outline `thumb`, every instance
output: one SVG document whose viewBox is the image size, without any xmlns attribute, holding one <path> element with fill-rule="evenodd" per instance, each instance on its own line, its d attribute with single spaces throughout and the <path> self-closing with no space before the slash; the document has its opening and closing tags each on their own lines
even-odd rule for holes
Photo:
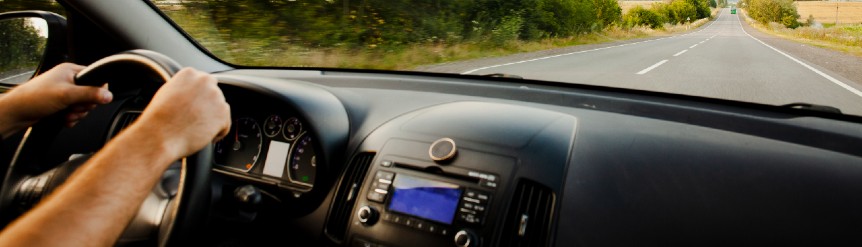
<svg viewBox="0 0 862 247">
<path fill-rule="evenodd" d="M 66 105 L 85 104 L 105 104 L 111 102 L 113 96 L 111 92 L 107 89 L 102 87 L 82 86 L 71 86 L 66 93 Z"/>
</svg>

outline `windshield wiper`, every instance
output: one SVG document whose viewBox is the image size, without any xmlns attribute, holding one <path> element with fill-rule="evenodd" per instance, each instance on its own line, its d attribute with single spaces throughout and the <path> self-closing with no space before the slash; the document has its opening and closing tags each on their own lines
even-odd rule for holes
<svg viewBox="0 0 862 247">
<path fill-rule="evenodd" d="M 806 103 L 792 103 L 781 106 L 784 107 L 803 110 L 817 112 L 825 113 L 829 113 L 843 115 L 840 109 L 835 107 L 825 105 L 821 105 Z"/>
<path fill-rule="evenodd" d="M 493 77 L 511 78 L 520 79 L 525 79 L 521 76 L 512 74 L 498 73 L 494 73 L 490 74 L 487 74 L 482 76 Z"/>
</svg>

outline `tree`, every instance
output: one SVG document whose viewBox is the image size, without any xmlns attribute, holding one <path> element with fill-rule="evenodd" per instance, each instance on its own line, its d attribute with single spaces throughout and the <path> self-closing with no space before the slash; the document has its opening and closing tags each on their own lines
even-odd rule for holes
<svg viewBox="0 0 862 247">
<path fill-rule="evenodd" d="M 0 52 L 0 72 L 7 72 L 11 71 L 20 73 L 21 69 L 35 68 L 41 60 L 46 40 L 38 34 L 37 30 L 27 22 L 25 18 L 14 18 L 0 21 Z"/>
</svg>

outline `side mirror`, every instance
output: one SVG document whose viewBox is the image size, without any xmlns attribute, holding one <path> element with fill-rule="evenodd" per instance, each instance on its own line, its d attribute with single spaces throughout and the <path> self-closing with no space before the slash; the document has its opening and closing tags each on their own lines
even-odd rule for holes
<svg viewBox="0 0 862 247">
<path fill-rule="evenodd" d="M 0 87 L 7 87 L 23 83 L 34 76 L 59 64 L 66 60 L 67 49 L 66 28 L 66 22 L 65 18 L 54 13 L 42 11 L 14 11 L 0 14 Z"/>
</svg>

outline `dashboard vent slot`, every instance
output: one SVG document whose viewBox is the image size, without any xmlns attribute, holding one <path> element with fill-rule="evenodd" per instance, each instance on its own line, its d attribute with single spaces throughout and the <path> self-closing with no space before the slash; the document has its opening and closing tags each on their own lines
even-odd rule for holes
<svg viewBox="0 0 862 247">
<path fill-rule="evenodd" d="M 107 138 L 110 139 L 117 135 L 119 132 L 127 127 L 140 117 L 141 113 L 140 111 L 127 111 L 120 114 L 120 116 L 116 118 L 111 130 L 110 134 Z"/>
<path fill-rule="evenodd" d="M 536 182 L 524 179 L 521 179 L 518 184 L 515 193 L 512 198 L 512 202 L 506 216 L 502 238 L 500 242 L 501 246 L 547 246 L 553 217 L 553 212 L 555 201 L 555 196 L 551 189 Z"/>
<path fill-rule="evenodd" d="M 326 224 L 326 233 L 331 238 L 337 241 L 342 241 L 346 232 L 353 209 L 355 203 L 369 167 L 373 160 L 375 153 L 369 152 L 357 154 L 346 169 L 342 180 L 338 185 L 327 223 Z"/>
</svg>

